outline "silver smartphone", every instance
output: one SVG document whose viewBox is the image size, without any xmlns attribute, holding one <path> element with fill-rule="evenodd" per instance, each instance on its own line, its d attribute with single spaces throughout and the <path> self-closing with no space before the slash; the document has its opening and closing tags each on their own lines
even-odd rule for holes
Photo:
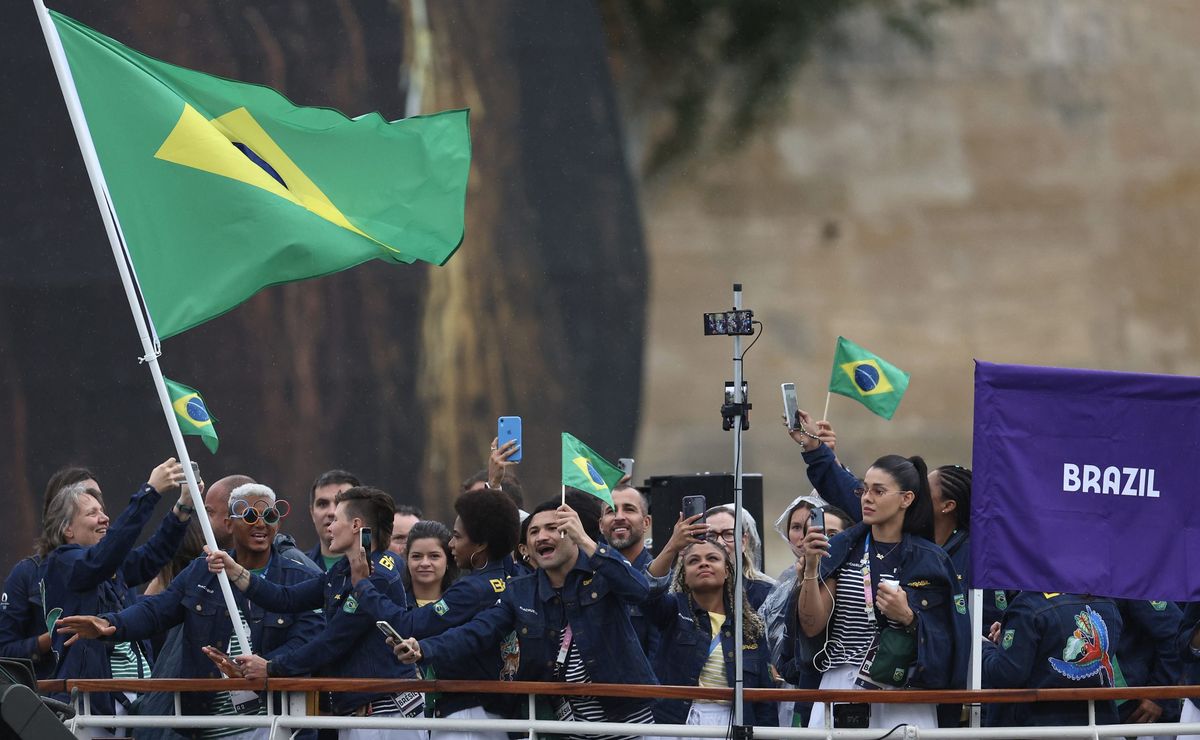
<svg viewBox="0 0 1200 740">
<path fill-rule="evenodd" d="M 393 638 L 398 642 L 403 639 L 400 635 L 388 621 L 380 620 L 375 623 L 378 629 L 387 637 Z"/>
<path fill-rule="evenodd" d="M 198 463 L 191 460 L 190 464 L 193 474 L 193 476 L 199 486 L 201 480 L 200 469 Z M 181 493 L 186 493 L 188 489 L 188 485 L 185 479 L 180 485 L 181 489 Z"/>
<path fill-rule="evenodd" d="M 618 467 L 622 472 L 626 476 L 632 481 L 633 472 L 633 468 L 635 460 L 632 458 L 618 458 Z"/>
<path fill-rule="evenodd" d="M 793 431 L 799 428 L 798 407 L 795 384 L 790 382 L 786 382 L 781 384 L 785 415 L 788 430 Z"/>
</svg>

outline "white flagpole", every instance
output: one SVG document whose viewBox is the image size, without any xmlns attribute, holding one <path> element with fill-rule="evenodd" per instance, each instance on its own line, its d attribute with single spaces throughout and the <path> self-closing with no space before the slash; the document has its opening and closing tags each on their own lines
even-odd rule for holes
<svg viewBox="0 0 1200 740">
<path fill-rule="evenodd" d="M 732 575 L 735 579 L 734 596 L 734 700 L 732 710 L 734 726 L 744 726 L 744 682 L 743 629 L 744 619 L 743 606 L 745 602 L 743 564 L 744 560 L 743 531 L 744 522 L 743 499 L 742 414 L 738 413 L 732 420 L 734 455 L 734 467 L 733 472 L 735 521 L 734 534 L 734 571 Z M 741 334 L 733 334 L 733 402 L 738 405 L 747 402 L 742 390 L 743 378 Z M 742 310 L 742 285 L 736 282 L 733 286 L 733 311 Z"/>
<path fill-rule="evenodd" d="M 978 692 L 981 688 L 981 672 L 983 621 L 983 591 L 973 587 L 970 591 L 971 599 L 972 643 L 971 656 L 971 689 Z M 970 707 L 970 727 L 981 727 L 981 705 L 977 702 L 973 702 Z"/>
<path fill-rule="evenodd" d="M 193 503 L 208 547 L 216 551 L 217 546 L 190 463 L 190 459 L 159 367 L 156 349 L 153 345 L 132 276 L 115 220 L 115 209 L 110 210 L 111 200 L 67 59 L 55 26 L 42 0 L 33 0 L 39 20 L 91 183 L 145 354 L 142 360 L 148 364 L 178 457 L 182 464 Z M 246 655 L 252 651 L 249 637 L 238 615 L 238 610 L 227 575 L 221 571 L 218 578 L 234 631 Z"/>
</svg>

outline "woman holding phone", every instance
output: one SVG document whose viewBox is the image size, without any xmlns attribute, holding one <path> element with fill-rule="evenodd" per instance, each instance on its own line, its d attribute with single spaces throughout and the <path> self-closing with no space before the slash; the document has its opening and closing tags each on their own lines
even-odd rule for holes
<svg viewBox="0 0 1200 740">
<path fill-rule="evenodd" d="M 517 507 L 510 497 L 500 490 L 484 488 L 464 493 L 455 502 L 456 519 L 447 545 L 463 575 L 431 604 L 410 610 L 375 590 L 355 558 L 350 559 L 355 586 L 354 593 L 360 607 L 377 620 L 388 622 L 398 635 L 420 639 L 441 634 L 451 628 L 468 622 L 477 614 L 495 604 L 507 587 L 503 559 L 515 547 L 519 525 Z M 446 693 L 437 698 L 432 710 L 433 716 L 460 719 L 497 719 L 508 715 L 511 701 L 508 696 L 492 694 Z M 438 671 L 436 678 L 447 680 L 498 680 L 502 674 L 501 652 L 483 653 Z M 430 740 L 507 740 L 504 732 L 453 732 L 433 731 Z M 414 533 L 423 521 L 410 532 L 409 554 L 413 558 Z"/>
<path fill-rule="evenodd" d="M 734 571 L 732 559 L 720 544 L 708 541 L 698 541 L 683 547 L 675 568 L 670 590 L 648 600 L 643 606 L 647 616 L 661 631 L 663 647 L 654 658 L 655 673 L 661 684 L 723 688 L 732 687 L 735 673 L 733 620 L 734 610 Z M 762 621 L 743 595 L 743 675 L 745 688 L 775 688 L 769 669 L 769 654 Z M 729 726 L 731 706 L 727 701 L 660 699 L 654 706 L 655 723 L 718 726 Z M 744 720 L 747 725 L 778 726 L 777 711 L 773 702 L 746 702 Z"/>
<path fill-rule="evenodd" d="M 947 553 L 932 542 L 933 520 L 927 468 L 923 458 L 888 455 L 877 459 L 865 474 L 861 500 L 863 521 L 829 540 L 819 527 L 811 527 L 804 539 L 804 570 L 797 599 L 797 613 L 802 634 L 798 646 L 802 660 L 814 661 L 823 674 L 820 689 L 885 688 L 955 688 L 965 686 L 970 646 L 970 625 L 963 591 Z M 869 727 L 889 729 L 900 724 L 929 728 L 937 727 L 935 705 L 872 704 L 846 705 L 848 712 L 869 712 Z M 809 727 L 824 727 L 824 703 L 813 706 Z"/>
</svg>

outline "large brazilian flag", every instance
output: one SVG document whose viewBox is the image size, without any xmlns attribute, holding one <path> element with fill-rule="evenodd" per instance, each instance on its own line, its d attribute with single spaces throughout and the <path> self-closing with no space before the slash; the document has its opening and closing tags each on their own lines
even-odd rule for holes
<svg viewBox="0 0 1200 740">
<path fill-rule="evenodd" d="M 139 53 L 63 15 L 52 12 L 145 300 L 160 337 L 173 336 L 231 309 L 266 286 L 325 275 L 374 259 L 395 263 L 425 262 L 443 265 L 462 242 L 470 146 L 467 111 L 453 111 L 390 122 L 373 112 L 351 120 L 336 110 L 297 106 L 271 88 L 233 81 L 168 64 Z"/>
</svg>

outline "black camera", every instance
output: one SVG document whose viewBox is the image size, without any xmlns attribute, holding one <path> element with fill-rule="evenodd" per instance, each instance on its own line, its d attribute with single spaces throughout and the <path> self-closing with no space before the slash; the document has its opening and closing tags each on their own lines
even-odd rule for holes
<svg viewBox="0 0 1200 740">
<path fill-rule="evenodd" d="M 753 311 L 746 309 L 704 314 L 704 332 L 705 336 L 718 335 L 753 335 Z"/>
</svg>

